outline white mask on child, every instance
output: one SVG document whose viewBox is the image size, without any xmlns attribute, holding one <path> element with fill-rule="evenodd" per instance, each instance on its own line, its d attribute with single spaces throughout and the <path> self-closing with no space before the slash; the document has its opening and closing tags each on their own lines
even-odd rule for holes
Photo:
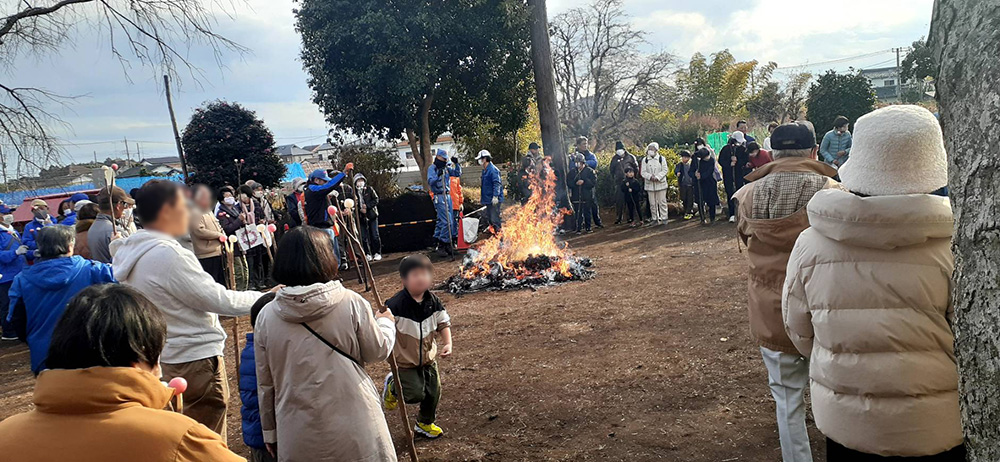
<svg viewBox="0 0 1000 462">
<path fill-rule="evenodd" d="M 658 152 L 654 150 L 651 149 L 647 151 L 647 154 L 650 156 L 655 156 Z"/>
</svg>

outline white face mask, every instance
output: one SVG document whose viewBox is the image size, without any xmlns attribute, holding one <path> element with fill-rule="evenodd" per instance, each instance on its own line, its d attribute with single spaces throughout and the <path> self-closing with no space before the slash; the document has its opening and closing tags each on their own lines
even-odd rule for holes
<svg viewBox="0 0 1000 462">
<path fill-rule="evenodd" d="M 357 183 L 357 187 L 360 189 L 364 189 L 366 184 L 364 181 L 360 181 Z"/>
<path fill-rule="evenodd" d="M 9 214 L 3 216 L 3 220 L 4 224 L 9 225 L 13 224 L 14 220 L 14 216 Z"/>
<path fill-rule="evenodd" d="M 123 210 L 122 217 L 123 221 L 131 221 L 132 219 L 133 212 L 133 208 L 130 207 Z"/>
<path fill-rule="evenodd" d="M 650 156 L 655 156 L 658 152 L 655 150 L 650 149 L 650 150 L 647 151 L 647 154 Z"/>
<path fill-rule="evenodd" d="M 296 191 L 299 192 L 303 192 L 305 188 L 305 185 L 303 184 L 295 188 Z"/>
<path fill-rule="evenodd" d="M 480 159 L 479 161 L 479 165 L 481 166 L 485 166 L 486 162 L 486 160 L 484 159 Z"/>
<path fill-rule="evenodd" d="M 256 191 L 255 190 L 254 195 L 256 198 L 260 198 L 263 197 L 263 191 Z"/>
<path fill-rule="evenodd" d="M 696 150 L 700 150 L 704 148 L 704 145 L 696 145 L 695 148 Z"/>
<path fill-rule="evenodd" d="M 224 203 L 231 206 L 235 204 L 235 198 L 231 197 L 225 197 L 223 200 Z"/>
<path fill-rule="evenodd" d="M 619 149 L 620 150 L 616 150 L 616 154 L 620 156 L 625 154 L 625 150 Z"/>
</svg>

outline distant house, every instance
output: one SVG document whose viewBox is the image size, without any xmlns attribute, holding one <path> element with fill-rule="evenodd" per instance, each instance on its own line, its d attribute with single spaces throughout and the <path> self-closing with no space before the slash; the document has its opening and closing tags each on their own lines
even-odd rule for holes
<svg viewBox="0 0 1000 462">
<path fill-rule="evenodd" d="M 324 144 L 302 146 L 302 149 L 308 151 L 314 155 L 314 159 L 321 160 L 335 160 L 330 157 L 335 155 L 337 151 L 336 147 L 328 143 L 322 143 Z"/>
<path fill-rule="evenodd" d="M 900 69 L 895 66 L 890 67 L 874 68 L 861 70 L 861 75 L 865 77 L 871 84 L 876 94 L 877 99 L 881 102 L 897 102 L 901 100 L 900 91 L 904 93 L 908 90 L 917 89 L 922 93 L 921 99 L 925 99 L 932 98 L 934 94 L 934 85 L 933 81 L 920 81 L 912 79 L 904 81 L 899 81 Z"/>
<path fill-rule="evenodd" d="M 165 164 L 155 166 L 139 165 L 118 172 L 116 178 L 129 178 L 155 176 L 166 176 L 181 175 L 182 171 L 179 169 L 171 167 Z"/>
<path fill-rule="evenodd" d="M 396 144 L 396 150 L 399 155 L 399 158 L 402 165 L 401 171 L 416 171 L 420 169 L 414 158 L 412 150 L 407 140 L 402 140 Z M 457 151 L 457 145 L 451 133 L 446 132 L 438 136 L 437 140 L 431 145 L 432 152 L 442 148 L 448 152 L 449 156 L 458 155 L 461 157 Z"/>
<path fill-rule="evenodd" d="M 295 163 L 299 163 L 304 161 L 315 160 L 317 155 L 296 145 L 291 144 L 289 145 L 277 146 L 277 152 L 283 163 L 288 164 Z"/>
<path fill-rule="evenodd" d="M 163 166 L 176 169 L 181 169 L 181 162 L 179 156 L 168 156 L 166 157 L 145 158 L 139 161 L 139 164 L 148 168 L 155 168 Z"/>
</svg>

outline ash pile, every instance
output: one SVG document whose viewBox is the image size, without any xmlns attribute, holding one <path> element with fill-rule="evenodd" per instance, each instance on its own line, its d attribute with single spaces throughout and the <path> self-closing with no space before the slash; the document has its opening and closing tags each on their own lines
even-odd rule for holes
<svg viewBox="0 0 1000 462">
<path fill-rule="evenodd" d="M 524 260 L 505 264 L 498 261 L 478 262 L 474 250 L 465 256 L 461 271 L 447 280 L 441 288 L 457 295 L 482 291 L 530 289 L 572 281 L 590 280 L 595 274 L 592 260 L 584 257 L 566 256 L 530 255 Z"/>
</svg>

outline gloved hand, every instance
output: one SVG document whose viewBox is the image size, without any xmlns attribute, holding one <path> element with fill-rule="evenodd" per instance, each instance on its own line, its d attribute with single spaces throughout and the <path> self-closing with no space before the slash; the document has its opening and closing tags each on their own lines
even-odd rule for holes
<svg viewBox="0 0 1000 462">
<path fill-rule="evenodd" d="M 331 191 L 330 195 L 336 198 L 337 197 L 339 196 L 339 191 L 338 191 L 335 189 Z"/>
<path fill-rule="evenodd" d="M 28 252 L 28 247 L 25 245 L 21 245 L 15 250 L 15 254 L 19 256 L 24 255 Z"/>
<path fill-rule="evenodd" d="M 495 206 L 496 205 L 500 202 L 499 201 L 498 197 L 494 196 L 492 199 L 491 203 Z"/>
</svg>

